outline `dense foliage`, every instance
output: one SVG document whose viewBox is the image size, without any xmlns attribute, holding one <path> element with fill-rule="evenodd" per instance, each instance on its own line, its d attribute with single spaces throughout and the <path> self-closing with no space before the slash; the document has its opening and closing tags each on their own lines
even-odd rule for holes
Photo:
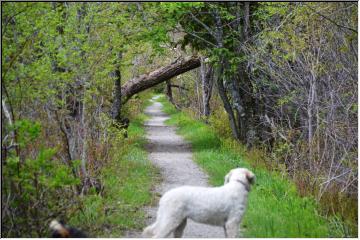
<svg viewBox="0 0 360 240">
<path fill-rule="evenodd" d="M 179 108 L 192 113 L 215 129 L 222 137 L 233 138 L 250 148 L 262 150 L 262 160 L 257 163 L 273 170 L 284 172 L 293 179 L 302 195 L 314 195 L 328 213 L 336 215 L 353 226 L 352 236 L 357 230 L 357 116 L 357 49 L 357 5 L 353 3 L 264 3 L 234 2 L 130 3 L 108 2 L 104 3 L 46 2 L 2 2 L 2 117 L 2 212 L 3 236 L 11 237 L 28 236 L 44 236 L 47 231 L 47 223 L 54 217 L 60 216 L 66 219 L 84 210 L 81 203 L 91 194 L 102 196 L 104 191 L 103 170 L 114 165 L 115 151 L 122 143 L 124 150 L 131 141 L 124 140 L 128 118 L 132 119 L 140 112 L 142 100 L 136 95 L 123 106 L 121 99 L 121 85 L 126 81 L 184 56 L 198 55 L 202 62 L 200 69 L 179 76 L 154 89 L 161 92 L 165 87 L 168 98 Z"/>
<path fill-rule="evenodd" d="M 81 208 L 80 202 L 83 195 L 95 192 L 102 195 L 103 185 L 99 178 L 105 165 L 112 161 L 114 140 L 120 134 L 112 128 L 119 123 L 111 111 L 115 101 L 112 97 L 113 87 L 121 79 L 116 73 L 121 71 L 124 78 L 132 77 L 132 69 L 128 66 L 137 51 L 149 51 L 151 43 L 141 45 L 141 33 L 146 37 L 149 31 L 143 24 L 141 18 L 147 16 L 137 15 L 137 4 L 109 3 L 58 3 L 2 2 L 2 94 L 2 180 L 2 210 L 3 236 L 43 236 L 48 230 L 48 222 L 55 217 L 67 219 Z M 134 103 L 123 109 L 121 117 L 131 117 L 127 112 L 134 114 L 140 112 Z M 141 73 L 145 69 L 136 70 Z"/>
<path fill-rule="evenodd" d="M 179 108 L 187 108 L 200 118 L 204 118 L 220 132 L 227 136 L 231 135 L 249 147 L 263 148 L 266 153 L 263 162 L 270 169 L 285 170 L 296 182 L 301 193 L 315 195 L 317 200 L 322 202 L 327 212 L 340 214 L 353 224 L 356 232 L 357 212 L 357 179 L 358 175 L 357 158 L 357 55 L 357 5 L 352 3 L 248 3 L 205 3 L 190 7 L 185 10 L 183 5 L 174 4 L 165 8 L 166 13 L 179 12 L 178 18 L 184 35 L 182 46 L 189 45 L 205 57 L 203 65 L 200 72 L 174 80 L 170 85 L 180 85 L 179 91 L 168 92 L 169 99 Z M 195 84 L 185 79 L 190 77 L 196 79 Z M 229 124 L 224 128 L 226 117 Z M 225 108 L 218 107 L 221 102 Z"/>
</svg>

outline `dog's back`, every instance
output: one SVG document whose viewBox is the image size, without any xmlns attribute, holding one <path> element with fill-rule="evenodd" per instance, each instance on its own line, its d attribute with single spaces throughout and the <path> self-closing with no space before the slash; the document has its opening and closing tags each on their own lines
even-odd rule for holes
<svg viewBox="0 0 360 240">
<path fill-rule="evenodd" d="M 213 225 L 223 226 L 225 231 L 225 237 L 238 237 L 240 223 L 246 209 L 248 194 L 250 190 L 250 185 L 254 183 L 255 175 L 247 169 L 243 168 L 237 168 L 230 171 L 225 177 L 224 185 L 219 187 L 205 187 L 185 186 L 173 189 L 167 192 L 161 197 L 157 214 L 156 222 L 144 230 L 144 235 L 151 237 L 166 237 L 173 233 L 175 237 L 181 237 L 186 224 L 187 218 L 191 219 L 197 222 Z"/>
<path fill-rule="evenodd" d="M 229 214 L 229 212 L 240 211 L 245 208 L 248 193 L 237 186 L 234 188 L 231 184 L 219 187 L 205 187 L 185 186 L 173 189 L 168 192 L 161 198 L 159 206 L 159 211 L 168 211 L 164 214 L 173 214 L 172 211 L 181 213 L 184 217 L 189 218 L 197 222 L 210 224 L 213 225 L 222 225 Z"/>
</svg>

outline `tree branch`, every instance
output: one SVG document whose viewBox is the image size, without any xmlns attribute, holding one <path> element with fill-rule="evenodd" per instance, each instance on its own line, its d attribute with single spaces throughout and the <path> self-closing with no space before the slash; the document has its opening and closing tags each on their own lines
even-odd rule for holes
<svg viewBox="0 0 360 240">
<path fill-rule="evenodd" d="M 315 9 L 309 6 L 308 6 L 310 10 L 311 10 L 315 13 L 324 18 L 327 20 L 340 28 L 348 29 L 349 30 L 353 32 L 357 33 L 359 32 L 355 29 L 345 26 L 341 25 L 337 23 L 329 17 L 322 14 Z"/>
</svg>

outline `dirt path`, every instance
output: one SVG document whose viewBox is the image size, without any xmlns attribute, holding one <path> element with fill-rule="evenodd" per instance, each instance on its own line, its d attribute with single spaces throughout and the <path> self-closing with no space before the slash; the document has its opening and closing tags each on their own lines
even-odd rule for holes
<svg viewBox="0 0 360 240">
<path fill-rule="evenodd" d="M 175 132 L 175 127 L 170 127 L 165 125 L 164 121 L 169 118 L 162 110 L 162 104 L 156 101 L 156 97 L 154 97 L 152 105 L 146 108 L 145 113 L 151 118 L 145 123 L 148 142 L 147 148 L 149 152 L 149 157 L 153 164 L 160 169 L 163 181 L 155 190 L 158 194 L 162 195 L 167 191 L 172 188 L 184 185 L 204 186 L 208 186 L 207 180 L 207 176 L 192 160 L 192 155 L 190 145 L 185 142 L 184 139 Z M 223 238 L 224 236 L 223 228 L 196 223 L 190 220 L 189 219 L 183 237 L 210 238 L 220 237 Z M 146 210 L 149 216 L 147 223 L 150 224 L 154 222 L 156 218 L 157 203 L 155 207 L 150 207 Z"/>
</svg>

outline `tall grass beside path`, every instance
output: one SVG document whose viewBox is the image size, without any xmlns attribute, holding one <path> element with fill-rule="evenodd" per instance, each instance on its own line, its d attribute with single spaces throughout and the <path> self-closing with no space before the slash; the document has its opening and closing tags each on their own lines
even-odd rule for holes
<svg viewBox="0 0 360 240">
<path fill-rule="evenodd" d="M 314 199 L 310 197 L 300 197 L 294 184 L 287 177 L 275 172 L 271 172 L 261 167 L 252 167 L 248 159 L 245 158 L 246 154 L 240 154 L 229 147 L 229 140 L 219 138 L 213 130 L 207 125 L 199 121 L 193 119 L 183 112 L 179 112 L 163 97 L 157 99 L 164 105 L 163 110 L 172 117 L 165 123 L 170 125 L 174 125 L 178 127 L 178 133 L 185 137 L 185 139 L 191 143 L 195 161 L 208 173 L 210 184 L 215 186 L 219 186 L 223 184 L 225 175 L 230 169 L 238 167 L 245 167 L 250 169 L 256 174 L 256 184 L 252 187 L 249 198 L 247 211 L 241 225 L 242 237 L 249 237 L 349 237 L 349 232 L 346 226 L 335 217 L 329 218 L 322 217 L 318 212 L 319 207 Z"/>
<path fill-rule="evenodd" d="M 128 131 L 128 138 L 124 139 L 122 131 L 114 128 L 115 134 L 112 144 L 113 146 L 111 151 L 113 156 L 111 161 L 106 163 L 100 174 L 101 181 L 104 187 L 103 194 L 91 194 L 84 196 L 83 203 L 80 211 L 71 218 L 69 224 L 79 227 L 89 232 L 89 236 L 94 237 L 119 237 L 126 236 L 126 232 L 135 230 L 140 231 L 145 225 L 145 213 L 142 207 L 151 205 L 154 200 L 154 194 L 150 191 L 159 179 L 158 171 L 150 162 L 143 145 L 146 143 L 145 132 L 143 124 L 147 117 L 142 113 L 131 119 Z M 149 103 L 145 102 L 141 107 L 142 110 Z"/>
</svg>

